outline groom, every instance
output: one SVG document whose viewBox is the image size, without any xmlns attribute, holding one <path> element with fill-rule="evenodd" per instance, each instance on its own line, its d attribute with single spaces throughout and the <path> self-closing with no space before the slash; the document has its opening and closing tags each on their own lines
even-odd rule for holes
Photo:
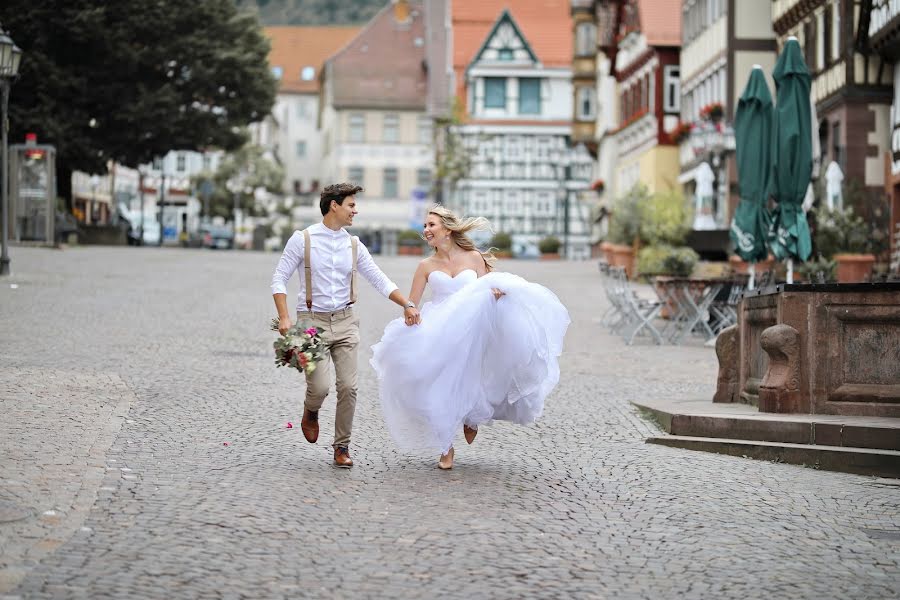
<svg viewBox="0 0 900 600">
<path fill-rule="evenodd" d="M 359 341 L 359 317 L 353 313 L 357 297 L 356 272 L 360 273 L 382 294 L 403 308 L 406 325 L 413 325 L 420 321 L 418 309 L 376 265 L 365 245 L 343 228 L 350 227 L 357 212 L 356 193 L 363 191 L 361 187 L 348 183 L 326 186 L 320 196 L 320 209 L 323 216 L 322 222 L 311 226 L 303 231 L 296 231 L 287 243 L 273 275 L 271 287 L 279 318 L 279 330 L 283 335 L 292 325 L 286 297 L 286 284 L 302 267 L 296 319 L 306 318 L 318 329 L 326 348 L 325 357 L 311 374 L 306 372 L 307 386 L 301 428 L 308 442 L 315 443 L 319 434 L 318 413 L 329 391 L 330 383 L 329 362 L 334 364 L 337 398 L 334 444 L 334 465 L 344 468 L 353 467 L 349 447 L 357 393 L 357 353 Z"/>
</svg>

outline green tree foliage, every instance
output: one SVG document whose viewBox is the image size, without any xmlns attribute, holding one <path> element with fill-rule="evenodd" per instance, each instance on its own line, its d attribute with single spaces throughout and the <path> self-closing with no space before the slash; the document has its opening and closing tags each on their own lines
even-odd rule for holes
<svg viewBox="0 0 900 600">
<path fill-rule="evenodd" d="M 34 2 L 30 0 L 4 0 L 2 21 L 24 53 L 18 83 L 12 88 L 10 114 L 12 140 L 23 140 L 25 132 L 37 132 L 40 141 L 56 145 L 60 196 L 68 197 L 71 171 L 104 172 L 108 159 L 134 167 L 173 149 L 198 150 L 215 147 L 230 151 L 241 147 L 246 139 L 245 126 L 271 112 L 277 85 L 267 66 L 269 46 L 253 13 L 239 13 L 232 0 L 131 0 L 126 4 L 94 0 L 68 0 L 64 2 Z"/>
<path fill-rule="evenodd" d="M 216 172 L 212 174 L 204 173 L 194 178 L 194 187 L 201 188 L 204 181 L 211 181 L 214 190 L 210 198 L 210 216 L 221 216 L 229 220 L 233 213 L 235 195 L 238 195 L 238 205 L 246 214 L 261 215 L 264 211 L 256 204 L 254 192 L 257 188 L 263 188 L 274 194 L 281 194 L 281 187 L 284 175 L 282 167 L 275 162 L 265 157 L 263 151 L 259 146 L 248 144 L 238 150 L 227 155 L 221 162 Z"/>
<path fill-rule="evenodd" d="M 238 7 L 252 10 L 258 13 L 261 22 L 267 25 L 311 25 L 334 24 L 361 24 L 366 22 L 388 3 L 384 0 L 237 0 Z"/>
</svg>

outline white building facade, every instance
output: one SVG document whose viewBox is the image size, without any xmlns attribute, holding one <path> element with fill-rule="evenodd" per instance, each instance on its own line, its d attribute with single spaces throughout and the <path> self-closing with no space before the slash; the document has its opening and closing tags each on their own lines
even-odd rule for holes
<svg viewBox="0 0 900 600">
<path fill-rule="evenodd" d="M 504 10 L 466 71 L 467 121 L 455 129 L 469 153 L 471 165 L 467 175 L 456 183 L 452 204 L 460 213 L 488 217 L 496 230 L 512 235 L 514 254 L 532 254 L 541 239 L 551 235 L 564 243 L 560 251 L 570 258 L 588 258 L 590 254 L 590 206 L 579 199 L 579 192 L 586 189 L 591 176 L 592 162 L 584 149 L 575 158 L 569 148 L 573 111 L 572 71 L 570 66 L 546 66 L 541 63 L 509 12 Z"/>
</svg>

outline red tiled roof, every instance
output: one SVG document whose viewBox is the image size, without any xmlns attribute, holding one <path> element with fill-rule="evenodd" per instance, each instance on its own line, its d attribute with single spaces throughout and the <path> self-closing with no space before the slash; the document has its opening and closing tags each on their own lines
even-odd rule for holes
<svg viewBox="0 0 900 600">
<path fill-rule="evenodd" d="M 463 105 L 466 101 L 465 84 L 465 70 L 475 58 L 503 11 L 508 10 L 512 18 L 539 61 L 546 67 L 571 67 L 573 58 L 573 24 L 570 13 L 569 0 L 452 0 L 453 66 L 456 76 L 456 94 Z"/>
<path fill-rule="evenodd" d="M 682 39 L 682 0 L 638 0 L 639 17 L 641 30 L 650 46 L 673 46 L 680 47 Z"/>
<path fill-rule="evenodd" d="M 324 26 L 315 27 L 299 26 L 275 26 L 264 28 L 264 32 L 271 42 L 269 61 L 270 67 L 280 67 L 283 73 L 279 85 L 279 92 L 316 93 L 319 88 L 319 73 L 326 59 L 345 45 L 360 31 L 361 27 L 346 27 Z M 301 77 L 302 69 L 308 66 L 314 67 L 313 79 L 304 81 Z"/>
<path fill-rule="evenodd" d="M 573 57 L 573 29 L 569 0 L 453 0 L 452 8 L 454 68 L 465 68 L 473 59 L 504 10 L 508 10 L 537 57 L 546 66 L 571 66 Z"/>
<path fill-rule="evenodd" d="M 337 107 L 352 107 L 425 109 L 427 89 L 427 74 L 425 68 L 425 35 L 422 2 L 409 2 L 409 20 L 399 24 L 395 19 L 395 8 L 388 4 L 341 50 L 329 59 L 326 75 L 332 78 L 333 104 Z"/>
</svg>

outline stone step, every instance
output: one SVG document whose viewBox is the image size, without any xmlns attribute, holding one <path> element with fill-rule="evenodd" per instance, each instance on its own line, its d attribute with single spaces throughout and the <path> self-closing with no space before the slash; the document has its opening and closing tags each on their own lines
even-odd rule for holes
<svg viewBox="0 0 900 600">
<path fill-rule="evenodd" d="M 900 451 L 818 445 L 784 443 L 720 438 L 668 435 L 648 438 L 645 442 L 676 448 L 717 453 L 756 459 L 788 463 L 826 470 L 882 477 L 900 478 Z"/>
<path fill-rule="evenodd" d="M 717 404 L 707 401 L 696 401 L 648 400 L 632 402 L 637 406 L 651 415 L 667 433 L 678 436 L 725 439 L 838 447 L 864 448 L 882 450 L 900 451 L 900 419 L 880 417 L 861 417 L 826 415 L 809 415 L 762 413 L 752 406 L 741 404 Z"/>
</svg>

